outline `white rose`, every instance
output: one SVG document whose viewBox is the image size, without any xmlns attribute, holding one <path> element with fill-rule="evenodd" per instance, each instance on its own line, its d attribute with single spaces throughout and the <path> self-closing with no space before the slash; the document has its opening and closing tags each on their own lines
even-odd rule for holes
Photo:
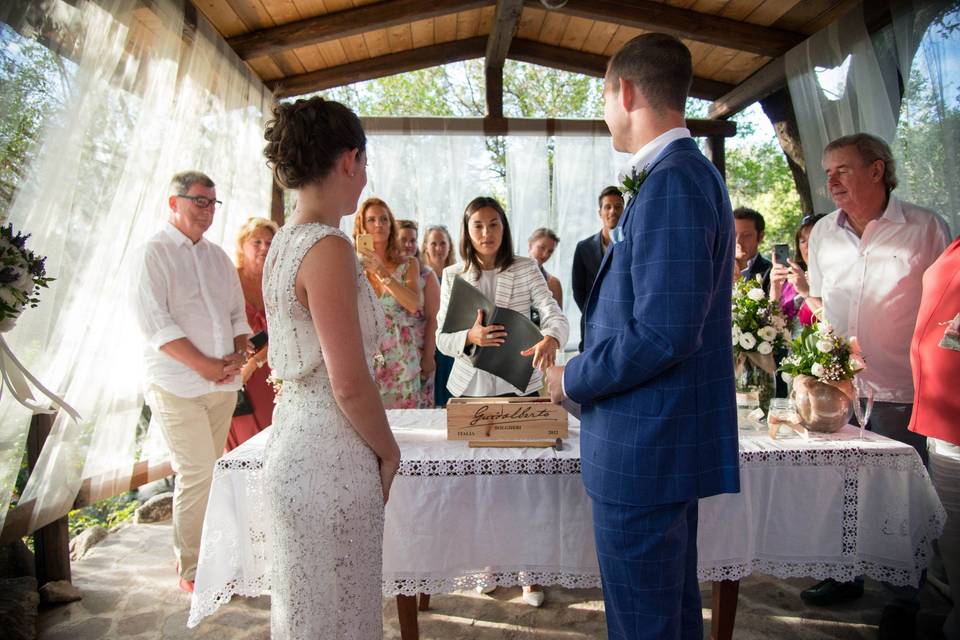
<svg viewBox="0 0 960 640">
<path fill-rule="evenodd" d="M 850 365 L 852 369 L 857 371 L 865 369 L 866 367 L 865 361 L 863 359 L 859 354 L 852 354 L 850 357 Z"/>
<path fill-rule="evenodd" d="M 777 336 L 777 332 L 775 328 L 771 326 L 765 326 L 757 331 L 759 337 L 763 340 L 768 342 L 772 342 Z"/>
<path fill-rule="evenodd" d="M 786 372 L 781 372 L 781 376 L 784 381 L 784 382 L 789 384 L 793 379 L 793 377 L 790 373 Z"/>
<path fill-rule="evenodd" d="M 822 377 L 825 371 L 823 366 L 819 363 L 814 363 L 811 368 L 811 372 L 813 376 L 818 378 Z"/>
<path fill-rule="evenodd" d="M 818 350 L 823 353 L 829 353 L 833 351 L 834 345 L 834 341 L 827 339 L 822 339 L 817 341 L 816 345 Z"/>
<path fill-rule="evenodd" d="M 762 355 L 766 355 L 772 353 L 772 346 L 770 342 L 766 341 L 761 341 L 757 347 L 757 352 Z"/>
<path fill-rule="evenodd" d="M 755 347 L 757 342 L 755 337 L 751 332 L 746 332 L 741 335 L 739 339 L 739 343 L 742 348 L 746 350 L 750 350 Z"/>
<path fill-rule="evenodd" d="M 748 291 L 747 296 L 750 299 L 756 301 L 761 301 L 765 298 L 765 294 L 761 288 L 753 288 Z"/>
</svg>

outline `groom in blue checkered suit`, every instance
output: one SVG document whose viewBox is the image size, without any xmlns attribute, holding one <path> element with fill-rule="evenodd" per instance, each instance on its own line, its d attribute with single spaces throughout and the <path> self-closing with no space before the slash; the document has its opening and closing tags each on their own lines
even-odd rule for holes
<svg viewBox="0 0 960 640">
<path fill-rule="evenodd" d="M 703 155 L 685 127 L 684 108 L 692 77 L 691 54 L 679 40 L 663 34 L 646 34 L 629 41 L 609 62 L 604 85 L 604 116 L 617 150 L 635 154 L 621 176 L 630 197 L 587 300 L 584 351 L 563 367 L 548 370 L 548 386 L 556 403 L 567 397 L 582 406 L 581 452 L 583 480 L 591 501 L 610 639 L 701 640 L 703 628 L 697 573 L 697 499 L 739 489 L 738 448 L 731 335 L 731 285 L 734 267 L 734 222 L 723 178 Z"/>
</svg>

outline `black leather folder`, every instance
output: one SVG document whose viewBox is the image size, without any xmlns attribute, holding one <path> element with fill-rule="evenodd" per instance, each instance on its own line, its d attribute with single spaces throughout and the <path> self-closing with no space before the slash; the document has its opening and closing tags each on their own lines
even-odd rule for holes
<svg viewBox="0 0 960 640">
<path fill-rule="evenodd" d="M 479 290 L 458 276 L 454 281 L 442 333 L 452 333 L 470 329 L 476 320 L 477 309 L 483 309 L 483 326 L 502 325 L 507 333 L 505 342 L 497 347 L 476 347 L 472 355 L 474 367 L 502 378 L 521 391 L 525 392 L 533 373 L 532 356 L 520 356 L 521 352 L 533 346 L 543 339 L 543 335 L 529 317 L 510 309 L 497 307 Z"/>
</svg>

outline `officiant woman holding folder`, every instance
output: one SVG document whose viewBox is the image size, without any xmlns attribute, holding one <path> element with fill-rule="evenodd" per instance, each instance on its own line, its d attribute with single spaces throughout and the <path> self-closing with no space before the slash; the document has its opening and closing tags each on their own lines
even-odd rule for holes
<svg viewBox="0 0 960 640">
<path fill-rule="evenodd" d="M 443 353 L 455 359 L 447 387 L 453 397 L 521 396 L 536 395 L 543 385 L 541 371 L 555 362 L 557 350 L 566 343 L 569 332 L 568 322 L 550 291 L 537 263 L 532 259 L 514 254 L 509 222 L 500 203 L 492 197 L 477 197 L 468 204 L 463 215 L 460 236 L 460 254 L 463 262 L 444 268 L 442 277 L 440 306 L 437 322 L 437 347 Z M 454 283 L 458 276 L 476 288 L 498 307 L 511 309 L 529 319 L 531 308 L 540 313 L 542 339 L 516 354 L 522 358 L 531 358 L 535 370 L 525 388 L 521 389 L 500 377 L 473 367 L 473 359 L 478 348 L 500 348 L 507 335 L 503 326 L 489 324 L 481 309 L 476 309 L 476 321 L 470 329 L 449 333 L 443 332 Z M 544 593 L 534 586 L 524 588 L 523 600 L 534 606 L 541 606 Z"/>
</svg>

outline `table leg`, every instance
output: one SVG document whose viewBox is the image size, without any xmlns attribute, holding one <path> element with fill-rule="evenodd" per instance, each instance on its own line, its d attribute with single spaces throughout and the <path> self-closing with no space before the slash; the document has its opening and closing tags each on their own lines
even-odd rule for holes
<svg viewBox="0 0 960 640">
<path fill-rule="evenodd" d="M 418 611 L 428 611 L 430 604 L 430 594 L 420 593 L 419 596 L 419 602 Z"/>
<path fill-rule="evenodd" d="M 396 595 L 401 640 L 419 640 L 417 604 L 417 596 Z"/>
<path fill-rule="evenodd" d="M 711 629 L 710 640 L 732 640 L 738 599 L 739 580 L 712 581 L 712 596 Z"/>
</svg>

